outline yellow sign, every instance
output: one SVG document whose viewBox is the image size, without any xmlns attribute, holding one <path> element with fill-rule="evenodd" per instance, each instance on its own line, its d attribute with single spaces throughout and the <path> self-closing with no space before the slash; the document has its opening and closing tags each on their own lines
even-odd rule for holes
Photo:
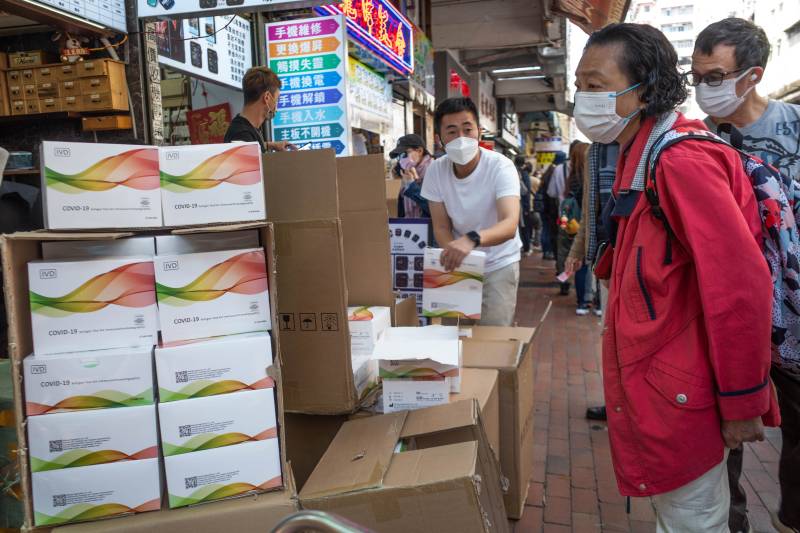
<svg viewBox="0 0 800 533">
<path fill-rule="evenodd" d="M 556 154 L 555 152 L 538 152 L 536 155 L 537 164 L 541 166 L 551 164 L 554 162 Z"/>
</svg>

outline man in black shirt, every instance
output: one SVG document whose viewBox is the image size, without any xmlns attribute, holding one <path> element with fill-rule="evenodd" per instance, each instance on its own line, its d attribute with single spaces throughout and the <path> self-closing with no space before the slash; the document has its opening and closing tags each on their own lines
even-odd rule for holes
<svg viewBox="0 0 800 533">
<path fill-rule="evenodd" d="M 277 109 L 281 86 L 281 81 L 273 71 L 266 67 L 253 67 L 247 71 L 243 79 L 244 106 L 240 114 L 233 118 L 224 138 L 225 143 L 237 141 L 256 142 L 260 144 L 262 152 L 292 150 L 297 148 L 293 144 L 286 142 L 268 142 L 264 139 L 261 129 L 266 121 L 274 118 Z"/>
</svg>

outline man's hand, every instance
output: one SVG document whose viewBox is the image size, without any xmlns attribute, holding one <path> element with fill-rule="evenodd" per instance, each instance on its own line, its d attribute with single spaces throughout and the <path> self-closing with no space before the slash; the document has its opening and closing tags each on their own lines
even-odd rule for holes
<svg viewBox="0 0 800 533">
<path fill-rule="evenodd" d="M 721 430 L 723 438 L 727 447 L 731 449 L 735 449 L 745 442 L 764 441 L 764 428 L 760 417 L 748 420 L 726 421 L 722 421 Z"/>
<path fill-rule="evenodd" d="M 286 141 L 279 141 L 277 142 L 268 142 L 267 145 L 268 150 L 277 151 L 293 151 L 299 148 L 295 145 Z"/>
<path fill-rule="evenodd" d="M 451 241 L 444 249 L 441 256 L 441 263 L 447 272 L 451 272 L 457 269 L 462 263 L 469 253 L 473 251 L 475 247 L 475 243 L 466 236 L 463 236 L 458 239 Z"/>
</svg>

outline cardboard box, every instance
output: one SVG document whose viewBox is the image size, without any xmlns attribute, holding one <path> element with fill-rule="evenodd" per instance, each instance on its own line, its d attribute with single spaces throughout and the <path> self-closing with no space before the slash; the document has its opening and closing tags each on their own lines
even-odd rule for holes
<svg viewBox="0 0 800 533">
<path fill-rule="evenodd" d="M 368 303 L 378 306 L 393 307 L 395 299 L 391 289 L 391 269 L 382 156 L 336 158 L 332 150 L 268 153 L 264 158 L 267 211 L 270 220 L 275 222 L 277 251 L 280 257 L 278 282 L 280 339 L 284 355 L 285 401 L 289 411 L 319 414 L 339 414 L 355 411 L 360 399 L 354 383 L 347 316 L 347 306 Z"/>
<path fill-rule="evenodd" d="M 386 190 L 386 203 L 389 217 L 394 218 L 398 217 L 398 201 L 399 193 L 402 188 L 402 180 L 398 179 L 385 180 Z"/>
<path fill-rule="evenodd" d="M 163 453 L 165 457 L 254 441 L 259 441 L 277 438 L 277 427 L 274 389 L 261 389 L 193 399 L 163 403 L 159 404 L 159 424 L 162 440 Z"/>
<path fill-rule="evenodd" d="M 339 514 L 366 528 L 383 533 L 405 533 L 410 531 L 507 532 L 509 528 L 503 507 L 501 482 L 497 463 L 490 449 L 478 411 L 477 402 L 473 400 L 428 409 L 363 418 L 345 422 L 300 493 L 301 507 Z M 410 451 L 395 452 L 399 443 Z"/>
<path fill-rule="evenodd" d="M 465 318 L 475 320 L 480 319 L 481 314 L 482 296 L 486 253 L 479 251 L 473 251 L 464 260 L 458 270 L 447 272 L 440 262 L 442 249 L 427 248 L 424 254 L 424 273 L 423 312 L 426 317 L 433 318 Z"/>
<path fill-rule="evenodd" d="M 471 330 L 472 338 L 463 340 L 463 363 L 465 367 L 492 368 L 499 370 L 500 424 L 500 459 L 502 472 L 510 481 L 509 489 L 505 496 L 506 511 L 509 517 L 515 519 L 521 518 L 533 469 L 533 446 L 534 384 L 533 339 L 549 313 L 549 306 L 537 328 L 512 328 L 475 326 Z"/>
<path fill-rule="evenodd" d="M 164 457 L 169 503 L 170 508 L 181 507 L 260 492 L 282 487 L 281 460 L 279 445 L 276 438 L 201 451 Z"/>
<path fill-rule="evenodd" d="M 394 311 L 393 324 L 394 327 L 416 327 L 420 326 L 417 314 L 417 304 L 416 295 L 411 295 L 405 298 L 400 298 L 396 299 Z"/>
<path fill-rule="evenodd" d="M 130 513 L 157 511 L 161 505 L 161 491 L 158 459 L 139 460 L 33 473 L 32 478 L 35 520 L 36 526 L 51 526 L 59 524 L 104 518 Z"/>
<path fill-rule="evenodd" d="M 429 378 L 420 380 L 408 379 L 382 379 L 383 405 L 381 410 L 385 413 L 391 413 L 401 411 L 421 409 L 434 406 L 443 405 L 449 403 L 450 385 L 445 378 L 437 379 Z"/>
<path fill-rule="evenodd" d="M 285 413 L 283 432 L 286 439 L 287 458 L 291 464 L 298 488 L 302 488 L 343 424 L 348 420 L 348 415 L 308 415 L 292 413 Z"/>
<path fill-rule="evenodd" d="M 26 403 L 25 410 L 28 416 L 69 411 L 149 405 L 153 403 L 153 378 L 152 347 L 134 349 L 126 349 L 71 353 L 45 357 L 29 356 L 23 360 L 23 371 Z"/>
<path fill-rule="evenodd" d="M 32 473 L 96 465 L 122 461 L 158 459 L 158 440 L 155 405 L 119 409 L 104 409 L 89 411 L 54 414 L 47 416 L 33 416 L 28 419 L 29 451 Z"/>
<path fill-rule="evenodd" d="M 380 337 L 391 325 L 391 310 L 387 307 L 372 307 L 365 306 L 361 307 L 348 307 L 348 319 L 351 338 L 351 352 L 353 356 L 367 356 L 372 355 L 375 345 Z"/>
<path fill-rule="evenodd" d="M 155 237 L 155 241 L 157 253 L 161 255 L 174 254 L 181 254 L 254 248 L 260 247 L 258 230 L 244 230 L 225 233 L 224 239 L 220 238 L 218 234 L 208 233 L 202 233 L 186 235 L 160 235 Z"/>
<path fill-rule="evenodd" d="M 270 335 L 266 333 L 230 336 L 202 341 L 192 342 L 166 347 L 155 347 L 155 358 L 160 402 L 170 402 L 247 390 L 268 389 L 274 387 L 274 380 L 267 374 L 267 370 L 273 363 Z"/>
<path fill-rule="evenodd" d="M 78 259 L 110 257 L 142 256 L 149 257 L 155 256 L 155 242 L 153 237 L 147 236 L 110 240 L 66 241 L 50 241 L 41 243 L 42 255 L 43 260 Z"/>
<path fill-rule="evenodd" d="M 43 141 L 41 148 L 42 184 L 46 228 L 53 229 L 147 228 L 161 226 L 160 194 L 159 189 L 157 148 L 146 146 Z"/>
<path fill-rule="evenodd" d="M 462 368 L 461 373 L 461 392 L 450 394 L 450 403 L 466 400 L 477 399 L 480 410 L 481 417 L 489 443 L 498 461 L 500 452 L 500 407 L 498 378 L 499 372 L 493 369 Z"/>
<path fill-rule="evenodd" d="M 155 280 L 152 257 L 134 256 L 122 258 L 106 258 L 78 261 L 33 261 L 28 264 L 28 277 L 35 353 L 39 355 L 135 346 L 152 346 L 155 342 L 153 335 L 157 323 Z"/>
<path fill-rule="evenodd" d="M 162 200 L 165 226 L 173 226 L 237 222 L 261 220 L 266 218 L 260 148 L 258 143 L 247 143 L 162 147 L 159 151 Z"/>
<path fill-rule="evenodd" d="M 156 289 L 158 301 L 162 340 L 166 343 L 217 336 L 269 330 L 271 326 L 269 291 L 265 253 L 261 247 L 248 249 L 184 254 L 160 254 L 154 257 Z"/>
</svg>

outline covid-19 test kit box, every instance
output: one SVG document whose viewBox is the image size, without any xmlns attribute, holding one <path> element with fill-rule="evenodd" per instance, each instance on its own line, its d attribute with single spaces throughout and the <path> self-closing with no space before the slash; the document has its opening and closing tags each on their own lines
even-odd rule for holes
<svg viewBox="0 0 800 533">
<path fill-rule="evenodd" d="M 157 325 L 155 280 L 152 256 L 134 256 L 80 261 L 35 261 L 28 263 L 29 296 L 31 313 L 34 351 L 37 355 L 138 346 L 152 346 Z"/>
<path fill-rule="evenodd" d="M 266 218 L 261 160 L 262 156 L 259 143 L 253 142 L 160 147 L 159 156 L 162 200 L 165 226 L 170 226 L 240 222 L 262 220 Z"/>
<path fill-rule="evenodd" d="M 156 284 L 162 340 L 166 343 L 194 339 L 267 330 L 271 329 L 271 320 L 268 279 L 264 248 L 253 248 L 200 253 L 157 255 L 155 259 Z"/>
<path fill-rule="evenodd" d="M 479 251 L 474 251 L 467 255 L 459 267 L 453 271 L 448 272 L 441 263 L 442 249 L 427 248 L 424 253 L 423 296 L 423 302 L 422 306 L 424 315 L 431 318 L 465 318 L 475 320 L 480 319 L 481 315 L 484 275 L 486 253 Z"/>
<path fill-rule="evenodd" d="M 161 199 L 159 176 L 158 148 L 152 146 L 44 141 L 41 146 L 41 162 L 44 221 L 47 229 L 153 228 L 162 226 Z"/>
</svg>

